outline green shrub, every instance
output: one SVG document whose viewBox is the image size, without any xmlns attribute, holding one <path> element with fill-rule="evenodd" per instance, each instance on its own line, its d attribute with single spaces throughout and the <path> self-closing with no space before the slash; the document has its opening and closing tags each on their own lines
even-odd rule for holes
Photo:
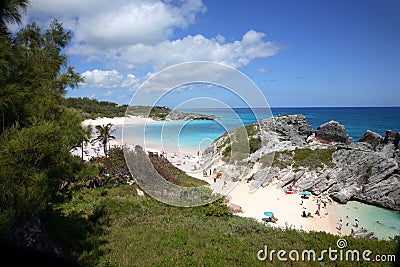
<svg viewBox="0 0 400 267">
<path fill-rule="evenodd" d="M 332 161 L 332 155 L 335 150 L 334 148 L 322 149 L 315 149 L 313 150 L 309 148 L 296 148 L 295 150 L 295 154 L 293 158 L 295 163 L 294 167 L 308 167 L 312 169 L 317 169 L 318 167 L 322 168 L 325 165 L 332 167 L 334 166 L 333 162 Z"/>
<path fill-rule="evenodd" d="M 261 148 L 261 139 L 260 137 L 254 138 L 253 137 L 249 139 L 249 149 L 250 154 L 254 153 L 255 152 L 259 149 Z"/>
</svg>

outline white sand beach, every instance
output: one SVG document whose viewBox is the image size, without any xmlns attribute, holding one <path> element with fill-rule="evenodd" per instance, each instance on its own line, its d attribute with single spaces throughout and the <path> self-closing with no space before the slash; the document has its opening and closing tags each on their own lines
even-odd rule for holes
<svg viewBox="0 0 400 267">
<path fill-rule="evenodd" d="M 142 124 L 151 122 L 155 122 L 156 121 L 150 118 L 145 118 L 138 116 L 126 116 L 128 117 L 123 117 L 105 118 L 107 117 L 92 119 L 83 120 L 82 125 L 88 126 L 87 125 L 97 126 L 95 125 L 106 125 L 110 123 L 114 125 L 122 125 L 127 124 L 131 125 L 138 124 Z"/>
<path fill-rule="evenodd" d="M 242 211 L 236 214 L 245 217 L 251 217 L 261 222 L 267 217 L 263 213 L 270 210 L 278 220 L 276 223 L 268 222 L 269 225 L 279 227 L 290 227 L 301 230 L 308 231 L 323 231 L 338 235 L 345 234 L 337 230 L 337 222 L 333 221 L 334 216 L 332 216 L 334 208 L 329 201 L 325 207 L 321 204 L 320 211 L 320 216 L 316 215 L 317 205 L 317 197 L 311 195 L 309 199 L 302 199 L 300 192 L 288 194 L 281 189 L 277 187 L 272 183 L 266 187 L 261 187 L 254 192 L 250 193 L 249 183 L 245 182 L 230 182 L 220 179 L 216 179 L 216 173 L 210 173 L 210 169 L 217 167 L 217 165 L 210 166 L 206 169 L 203 168 L 204 160 L 200 152 L 188 151 L 163 151 L 159 149 L 146 147 L 146 152 L 150 152 L 157 153 L 164 156 L 173 164 L 193 177 L 207 181 L 214 191 L 227 195 L 229 202 L 240 207 Z M 151 119 L 139 117 L 119 117 L 115 118 L 100 118 L 93 120 L 86 120 L 81 124 L 86 125 L 105 125 L 109 123 L 114 125 L 135 124 L 142 124 L 155 121 Z M 84 145 L 84 160 L 88 160 L 92 157 L 100 156 L 104 156 L 102 145 L 98 143 Z M 122 145 L 117 141 L 112 140 L 108 143 L 110 147 Z M 71 151 L 76 155 L 81 156 L 81 148 L 79 147 Z M 302 217 L 303 210 L 307 213 L 311 213 L 312 217 Z M 203 171 L 207 171 L 205 176 Z"/>
<path fill-rule="evenodd" d="M 316 215 L 317 205 L 317 197 L 311 195 L 309 199 L 302 199 L 300 194 L 297 193 L 289 194 L 271 184 L 264 188 L 260 187 L 253 193 L 249 193 L 249 184 L 245 182 L 239 182 L 233 190 L 227 195 L 230 202 L 241 207 L 243 211 L 242 213 L 237 213 L 237 215 L 245 217 L 251 217 L 261 222 L 266 218 L 263 212 L 271 211 L 278 220 L 276 223 L 268 222 L 269 225 L 279 227 L 290 227 L 301 230 L 308 231 L 323 231 L 335 234 L 340 234 L 337 230 L 335 224 L 330 215 L 332 208 L 328 202 L 325 209 L 321 204 L 320 212 L 320 216 Z M 312 217 L 306 218 L 302 217 L 303 209 L 306 214 L 311 213 Z"/>
<path fill-rule="evenodd" d="M 240 207 L 243 211 L 236 214 L 245 217 L 251 217 L 261 222 L 267 217 L 263 213 L 270 210 L 278 220 L 276 223 L 268 222 L 269 225 L 279 227 L 291 227 L 299 230 L 310 231 L 323 231 L 337 235 L 348 234 L 348 233 L 339 231 L 332 215 L 334 211 L 331 202 L 326 201 L 326 208 L 320 199 L 320 215 L 315 214 L 318 208 L 317 201 L 318 197 L 310 195 L 308 199 L 301 199 L 301 192 L 288 194 L 281 189 L 272 184 L 264 188 L 260 187 L 254 192 L 250 193 L 249 183 L 245 182 L 226 182 L 225 184 L 223 179 L 216 179 L 216 173 L 211 172 L 211 176 L 209 171 L 218 166 L 217 164 L 204 170 L 207 175 L 203 175 L 203 160 L 200 154 L 182 153 L 171 153 L 154 149 L 147 148 L 146 150 L 155 153 L 162 154 L 173 164 L 193 177 L 204 180 L 209 183 L 212 189 L 216 192 L 227 195 L 229 202 Z M 310 212 L 312 217 L 302 217 L 303 209 L 307 215 Z M 297 189 L 293 188 L 294 192 Z"/>
</svg>

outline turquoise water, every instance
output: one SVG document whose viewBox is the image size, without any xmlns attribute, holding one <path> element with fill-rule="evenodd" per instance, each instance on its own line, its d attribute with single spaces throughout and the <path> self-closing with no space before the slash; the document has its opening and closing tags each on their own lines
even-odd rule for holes
<svg viewBox="0 0 400 267">
<path fill-rule="evenodd" d="M 343 226 L 342 233 L 346 234 L 350 233 L 351 229 L 356 230 L 363 227 L 372 231 L 376 234 L 379 239 L 387 239 L 396 235 L 400 235 L 400 213 L 388 210 L 370 205 L 365 204 L 354 201 L 350 201 L 345 205 L 336 203 L 334 204 L 335 208 L 335 212 L 334 217 L 337 223 L 341 218 L 343 221 Z M 355 227 L 354 224 L 356 217 L 360 223 L 358 228 Z M 349 225 L 345 226 L 348 221 Z"/>
<path fill-rule="evenodd" d="M 148 124 L 144 129 L 134 125 L 126 126 L 124 130 L 124 141 L 130 144 L 138 143 L 151 148 L 163 149 L 169 152 L 186 151 L 193 153 L 204 150 L 217 138 L 228 130 L 240 127 L 271 116 L 267 110 L 259 109 L 252 110 L 248 109 L 192 109 L 187 111 L 212 114 L 221 117 L 218 121 L 160 122 Z M 336 120 L 345 126 L 347 132 L 356 142 L 367 130 L 371 130 L 384 136 L 386 130 L 400 131 L 400 107 L 368 108 L 359 107 L 355 108 L 335 108 L 273 108 L 271 113 L 275 116 L 282 114 L 304 114 L 311 126 L 315 129 L 320 125 L 331 120 Z M 354 222 L 354 214 L 356 214 L 362 226 L 375 232 L 380 239 L 397 235 L 400 227 L 400 213 L 356 202 L 350 202 L 345 205 L 337 205 L 338 218 L 347 215 Z M 121 128 L 117 132 L 117 136 L 121 137 Z M 381 224 L 376 223 L 378 217 Z"/>
<path fill-rule="evenodd" d="M 222 118 L 216 121 L 169 122 L 165 123 L 161 122 L 148 124 L 145 129 L 145 133 L 143 133 L 143 129 L 131 126 L 126 127 L 124 131 L 125 138 L 128 142 L 133 141 L 139 136 L 144 136 L 148 146 L 164 147 L 169 150 L 178 150 L 179 148 L 192 151 L 204 150 L 209 145 L 217 138 L 228 130 L 240 127 L 271 116 L 268 110 L 260 109 L 255 109 L 254 112 L 249 109 L 193 109 L 185 111 L 213 114 Z M 338 108 L 335 107 L 331 108 L 273 108 L 271 113 L 275 116 L 282 114 L 304 114 L 311 126 L 315 129 L 320 125 L 331 120 L 336 120 L 345 126 L 347 133 L 352 137 L 354 141 L 358 141 L 366 130 L 371 130 L 384 136 L 386 130 L 400 131 L 400 107 L 391 107 L 377 108 L 365 107 Z"/>
</svg>

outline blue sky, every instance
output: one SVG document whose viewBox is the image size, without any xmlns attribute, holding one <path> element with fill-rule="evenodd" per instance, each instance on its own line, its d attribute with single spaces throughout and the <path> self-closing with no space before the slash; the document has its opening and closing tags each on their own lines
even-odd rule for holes
<svg viewBox="0 0 400 267">
<path fill-rule="evenodd" d="M 125 104 L 129 102 L 142 83 L 154 74 L 176 64 L 194 61 L 210 61 L 222 63 L 237 69 L 254 81 L 272 107 L 313 106 L 399 106 L 400 92 L 399 78 L 400 74 L 400 1 L 394 0 L 371 1 L 367 0 L 342 0 L 260 1 L 190 0 L 184 1 L 132 0 L 71 0 L 67 1 L 33 0 L 26 20 L 35 20 L 45 27 L 54 16 L 73 32 L 72 44 L 66 49 L 71 64 L 85 77 L 85 82 L 76 90 L 70 90 L 66 96 L 88 97 Z M 225 90 L 202 90 L 195 87 L 209 97 L 217 96 L 224 98 Z M 192 90 L 179 90 L 182 100 L 198 93 Z M 226 97 L 226 104 L 232 106 L 239 105 L 232 97 Z M 246 97 L 252 98 L 252 91 Z"/>
</svg>

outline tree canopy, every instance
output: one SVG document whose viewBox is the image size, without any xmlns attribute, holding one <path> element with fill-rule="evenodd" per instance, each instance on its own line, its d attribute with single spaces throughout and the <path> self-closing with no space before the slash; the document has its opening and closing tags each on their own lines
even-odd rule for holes
<svg viewBox="0 0 400 267">
<path fill-rule="evenodd" d="M 83 80 L 73 67 L 68 65 L 67 57 L 63 52 L 71 38 L 71 33 L 64 30 L 63 25 L 55 19 L 47 30 L 43 30 L 34 22 L 29 24 L 15 34 L 11 34 L 6 31 L 0 32 L 0 226 L 0 234 L 5 233 L 11 225 L 37 215 L 54 196 L 59 189 L 62 182 L 74 177 L 75 160 L 69 151 L 74 147 L 80 145 L 86 133 L 80 124 L 82 119 L 75 111 L 64 106 L 64 97 L 67 88 L 74 88 Z M 19 17 L 14 15 L 7 19 L 2 17 L 2 25 L 4 26 L 3 19 L 19 22 Z M 0 10 L 3 16 L 5 10 L 11 10 L 2 6 Z M 5 1 L 12 4 L 18 1 Z M 28 1 L 20 1 L 24 4 Z"/>
</svg>

